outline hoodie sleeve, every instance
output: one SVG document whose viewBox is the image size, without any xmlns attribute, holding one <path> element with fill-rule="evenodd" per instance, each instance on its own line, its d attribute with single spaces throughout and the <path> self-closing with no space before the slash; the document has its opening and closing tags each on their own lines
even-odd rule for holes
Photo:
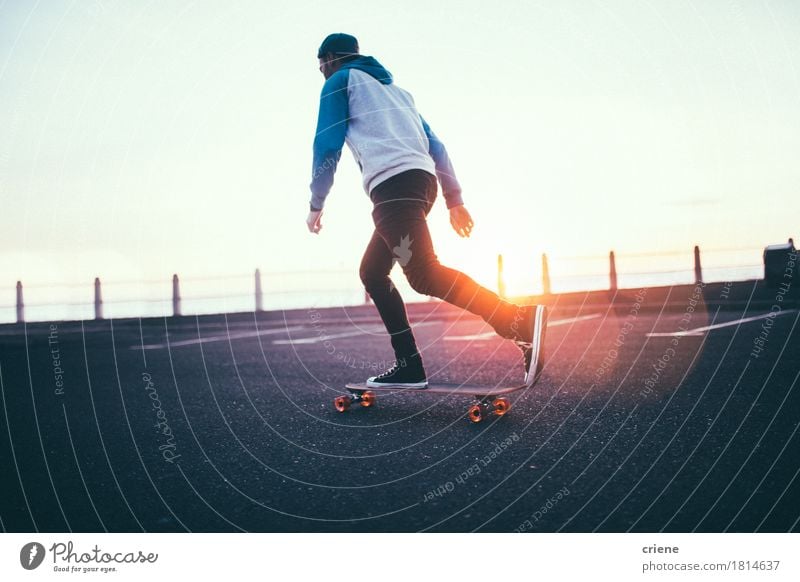
<svg viewBox="0 0 800 582">
<path fill-rule="evenodd" d="M 420 115 L 420 119 L 429 142 L 429 153 L 434 161 L 437 176 L 441 184 L 447 208 L 452 208 L 463 204 L 460 185 L 456 177 L 453 166 L 444 145 L 435 134 L 426 121 Z"/>
<path fill-rule="evenodd" d="M 313 147 L 312 181 L 310 185 L 311 193 L 311 209 L 322 210 L 326 198 L 332 186 L 335 172 L 345 141 L 349 114 L 348 91 L 349 70 L 345 69 L 337 72 L 327 79 L 322 88 L 317 126 Z"/>
</svg>

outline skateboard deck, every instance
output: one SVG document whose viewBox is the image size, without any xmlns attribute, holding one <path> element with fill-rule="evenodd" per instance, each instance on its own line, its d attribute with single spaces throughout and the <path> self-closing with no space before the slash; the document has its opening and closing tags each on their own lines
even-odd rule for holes
<svg viewBox="0 0 800 582">
<path fill-rule="evenodd" d="M 425 389 L 394 387 L 381 387 L 375 388 L 367 387 L 365 382 L 360 383 L 348 383 L 345 387 L 350 394 L 337 397 L 334 401 L 334 405 L 337 411 L 346 412 L 354 403 L 367 408 L 375 405 L 378 394 L 392 393 L 413 394 L 442 394 L 462 396 L 471 396 L 474 402 L 467 412 L 467 418 L 471 421 L 477 423 L 492 415 L 499 416 L 505 415 L 511 409 L 511 402 L 504 396 L 512 393 L 532 387 L 535 382 L 529 386 L 525 384 L 514 384 L 503 386 L 495 386 L 476 384 L 438 383 L 432 383 Z"/>
<path fill-rule="evenodd" d="M 478 397 L 487 396 L 498 396 L 511 393 L 526 388 L 524 384 L 504 386 L 494 386 L 475 384 L 439 383 L 430 383 L 427 389 L 392 387 L 380 387 L 374 388 L 366 386 L 366 383 L 348 383 L 345 387 L 351 391 L 366 391 L 381 392 L 414 393 L 461 394 Z"/>
</svg>

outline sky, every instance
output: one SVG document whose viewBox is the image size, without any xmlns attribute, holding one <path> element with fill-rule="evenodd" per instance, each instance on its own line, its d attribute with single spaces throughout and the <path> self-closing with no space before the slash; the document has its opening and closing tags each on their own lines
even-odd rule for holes
<svg viewBox="0 0 800 582">
<path fill-rule="evenodd" d="M 357 35 L 363 53 L 377 57 L 415 97 L 416 105 L 448 148 L 476 226 L 472 239 L 462 241 L 450 229 L 442 200 L 431 213 L 430 223 L 439 259 L 490 285 L 499 253 L 504 253 L 509 291 L 524 292 L 538 273 L 541 252 L 549 255 L 554 276 L 570 277 L 603 270 L 608 250 L 617 251 L 620 271 L 691 268 L 691 248 L 747 250 L 708 255 L 707 262 L 757 264 L 761 247 L 797 236 L 800 135 L 800 5 L 791 1 L 527 1 L 495 3 L 462 1 L 186 2 L 127 1 L 43 2 L 8 0 L 0 3 L 0 290 L 11 304 L 16 280 L 36 285 L 81 285 L 99 276 L 105 281 L 168 281 L 173 272 L 189 278 L 237 276 L 245 280 L 257 266 L 267 275 L 266 288 L 283 273 L 299 273 L 300 286 L 311 287 L 321 271 L 356 272 L 372 228 L 369 203 L 352 156 L 345 150 L 318 236 L 306 231 L 313 138 L 322 79 L 315 54 L 322 39 L 333 31 Z"/>
</svg>

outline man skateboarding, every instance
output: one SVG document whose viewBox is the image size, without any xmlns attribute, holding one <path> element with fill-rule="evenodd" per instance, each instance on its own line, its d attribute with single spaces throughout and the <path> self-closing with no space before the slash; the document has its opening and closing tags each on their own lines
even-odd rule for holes
<svg viewBox="0 0 800 582">
<path fill-rule="evenodd" d="M 394 83 L 392 75 L 373 57 L 360 55 L 356 37 L 337 32 L 325 38 L 318 51 L 319 67 L 326 80 L 322 88 L 318 121 L 314 142 L 310 210 L 306 223 L 310 232 L 319 234 L 325 200 L 332 186 L 335 171 L 346 141 L 361 170 L 364 188 L 374 205 L 372 215 L 375 229 L 360 264 L 360 278 L 374 303 L 390 336 L 396 362 L 392 368 L 367 380 L 366 387 L 426 388 L 428 384 L 423 362 L 409 324 L 403 300 L 389 278 L 394 261 L 399 262 L 412 288 L 419 293 L 439 298 L 479 316 L 491 325 L 500 336 L 515 341 L 525 356 L 525 383 L 531 385 L 543 366 L 543 342 L 546 322 L 544 306 L 520 306 L 507 302 L 463 273 L 442 265 L 435 254 L 426 220 L 437 195 L 437 176 L 450 214 L 450 223 L 459 236 L 469 237 L 473 226 L 472 218 L 463 204 L 460 186 L 444 145 L 417 111 L 412 96 Z"/>
</svg>

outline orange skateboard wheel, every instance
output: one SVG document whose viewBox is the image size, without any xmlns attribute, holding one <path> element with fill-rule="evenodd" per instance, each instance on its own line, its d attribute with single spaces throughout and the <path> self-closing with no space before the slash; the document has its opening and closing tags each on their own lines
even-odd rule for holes
<svg viewBox="0 0 800 582">
<path fill-rule="evenodd" d="M 366 407 L 370 407 L 374 405 L 376 401 L 376 396 L 374 392 L 370 391 L 365 391 L 361 396 L 361 401 L 360 399 L 361 406 Z"/>
<path fill-rule="evenodd" d="M 468 417 L 470 421 L 474 423 L 480 423 L 483 419 L 483 413 L 480 405 L 476 404 L 469 408 Z"/>
<path fill-rule="evenodd" d="M 351 402 L 351 398 L 348 396 L 340 396 L 334 399 L 334 406 L 338 412 L 342 413 L 348 410 L 350 406 Z"/>
<path fill-rule="evenodd" d="M 498 416 L 502 416 L 510 410 L 511 406 L 510 402 L 507 398 L 503 397 L 499 397 L 494 400 L 494 413 Z"/>
</svg>

